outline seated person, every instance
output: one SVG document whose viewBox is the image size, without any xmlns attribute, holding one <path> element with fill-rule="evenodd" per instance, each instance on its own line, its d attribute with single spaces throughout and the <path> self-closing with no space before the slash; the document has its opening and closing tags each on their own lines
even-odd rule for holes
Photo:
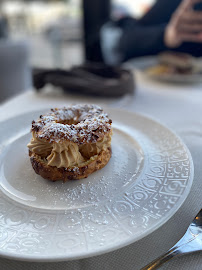
<svg viewBox="0 0 202 270">
<path fill-rule="evenodd" d="M 131 58 L 148 55 L 153 55 L 166 50 L 172 50 L 189 53 L 195 56 L 202 56 L 202 8 L 200 11 L 200 7 L 195 10 L 196 4 L 202 4 L 202 0 L 157 0 L 151 9 L 141 18 L 137 20 L 128 16 L 126 16 L 115 22 L 111 22 L 105 25 L 101 31 L 101 45 L 105 62 L 108 64 L 117 64 L 128 60 Z M 106 33 L 108 28 L 111 28 L 111 32 L 116 31 L 115 39 L 110 41 L 108 47 L 105 37 L 107 37 Z M 111 57 L 108 57 L 110 51 Z"/>
</svg>

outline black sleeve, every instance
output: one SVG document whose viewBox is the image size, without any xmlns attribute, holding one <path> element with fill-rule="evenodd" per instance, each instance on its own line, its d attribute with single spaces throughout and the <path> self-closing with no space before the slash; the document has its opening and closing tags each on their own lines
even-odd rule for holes
<svg viewBox="0 0 202 270">
<path fill-rule="evenodd" d="M 119 42 L 118 49 L 121 53 L 123 57 L 122 61 L 125 61 L 131 58 L 146 55 L 153 55 L 158 53 L 166 49 L 166 47 L 164 44 L 164 34 L 165 26 L 164 24 L 160 25 L 148 26 L 142 26 L 138 25 L 132 30 L 124 30 Z"/>
<path fill-rule="evenodd" d="M 173 13 L 177 8 L 181 2 L 183 0 L 157 0 L 155 4 L 153 6 L 142 18 L 138 20 L 139 24 L 144 25 L 154 25 L 159 24 L 168 23 Z"/>
<path fill-rule="evenodd" d="M 121 52 L 123 56 L 123 62 L 131 58 L 146 55 L 151 55 L 156 54 L 162 51 L 167 49 L 164 43 L 164 33 L 166 25 L 170 19 L 171 16 L 178 6 L 182 0 L 158 0 L 156 3 L 145 16 L 138 20 L 133 20 L 131 17 L 131 23 L 122 28 L 123 29 L 123 33 L 120 39 L 119 43 L 118 48 Z"/>
</svg>

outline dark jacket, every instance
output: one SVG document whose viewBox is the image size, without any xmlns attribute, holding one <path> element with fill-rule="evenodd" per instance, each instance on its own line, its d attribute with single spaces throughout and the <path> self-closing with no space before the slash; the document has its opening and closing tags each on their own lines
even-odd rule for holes
<svg viewBox="0 0 202 270">
<path fill-rule="evenodd" d="M 131 58 L 146 55 L 153 55 L 158 53 L 162 51 L 170 49 L 165 46 L 164 41 L 164 34 L 166 26 L 170 20 L 173 13 L 177 8 L 182 0 L 158 0 L 154 5 L 142 18 L 138 20 L 128 17 L 124 18 L 117 22 L 118 26 L 123 29 L 123 33 L 118 44 L 118 48 L 121 52 L 123 56 L 123 62 Z M 173 50 L 190 53 L 195 56 L 202 56 L 202 43 L 190 43 L 186 42 L 181 46 Z"/>
</svg>

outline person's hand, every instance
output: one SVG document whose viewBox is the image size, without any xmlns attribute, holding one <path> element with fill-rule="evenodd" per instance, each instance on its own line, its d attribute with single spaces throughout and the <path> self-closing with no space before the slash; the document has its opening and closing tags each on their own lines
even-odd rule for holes
<svg viewBox="0 0 202 270">
<path fill-rule="evenodd" d="M 198 11 L 194 10 L 194 5 L 197 3 L 202 2 L 202 0 L 183 0 L 173 15 L 171 19 L 166 28 L 164 38 L 165 45 L 168 47 L 173 48 L 179 47 L 183 42 L 201 42 L 202 44 L 202 11 Z"/>
</svg>

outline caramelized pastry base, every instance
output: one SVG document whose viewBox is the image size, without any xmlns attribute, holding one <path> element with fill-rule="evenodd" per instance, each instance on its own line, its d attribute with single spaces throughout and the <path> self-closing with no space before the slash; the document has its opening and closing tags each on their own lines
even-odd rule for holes
<svg viewBox="0 0 202 270">
<path fill-rule="evenodd" d="M 30 151 L 29 150 L 29 154 L 32 166 L 36 173 L 48 180 L 55 181 L 61 180 L 65 182 L 69 180 L 75 180 L 79 179 L 86 178 L 91 174 L 96 171 L 104 167 L 108 162 L 111 157 L 111 147 L 109 147 L 105 150 L 102 150 L 99 154 L 92 157 L 84 163 L 79 167 L 75 167 L 75 166 L 67 168 L 61 167 L 63 168 L 58 168 L 54 166 L 48 166 L 46 160 L 42 158 L 38 155 Z"/>
</svg>

